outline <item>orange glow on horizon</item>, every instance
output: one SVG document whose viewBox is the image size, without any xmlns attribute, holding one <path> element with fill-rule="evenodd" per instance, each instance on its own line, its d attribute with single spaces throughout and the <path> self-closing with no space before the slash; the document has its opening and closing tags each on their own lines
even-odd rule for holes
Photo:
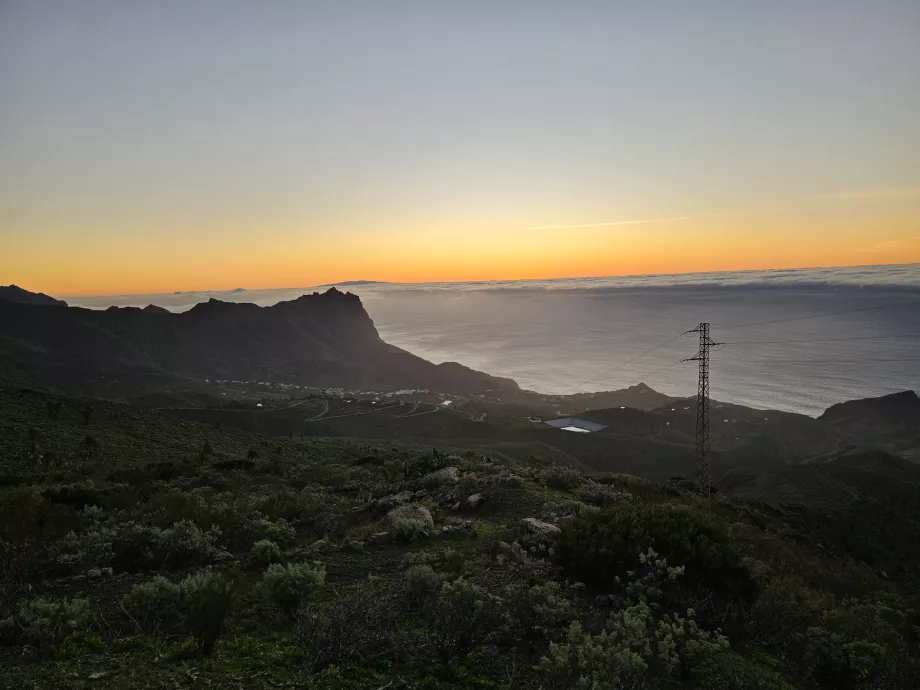
<svg viewBox="0 0 920 690">
<path fill-rule="evenodd" d="M 151 233 L 135 224 L 134 231 L 59 232 L 47 242 L 36 242 L 28 232 L 6 233 L 4 252 L 0 254 L 0 284 L 12 283 L 59 297 L 302 287 L 352 280 L 373 280 L 402 283 L 540 279 L 920 263 L 920 211 L 913 198 L 885 210 L 874 204 L 795 206 L 777 211 L 702 215 L 693 218 L 650 215 L 651 220 L 619 223 L 577 223 L 572 227 L 535 228 L 531 218 L 457 219 L 448 224 L 435 218 L 416 218 L 413 222 L 367 225 L 368 229 L 354 230 L 346 226 L 303 229 L 281 225 L 255 232 L 248 223 L 228 224 L 197 233 Z"/>
</svg>

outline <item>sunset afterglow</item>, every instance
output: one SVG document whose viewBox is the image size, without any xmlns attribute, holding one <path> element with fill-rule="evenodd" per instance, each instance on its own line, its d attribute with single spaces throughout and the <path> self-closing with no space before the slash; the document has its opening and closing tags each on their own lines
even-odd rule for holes
<svg viewBox="0 0 920 690">
<path fill-rule="evenodd" d="M 399 13 L 370 2 L 360 14 L 334 5 L 236 2 L 158 3 L 140 12 L 121 3 L 93 0 L 76 13 L 56 12 L 67 3 L 4 3 L 0 33 L 0 93 L 4 147 L 0 162 L 0 281 L 62 296 L 313 285 L 343 280 L 444 281 L 561 277 L 920 262 L 920 72 L 919 15 L 915 3 L 884 12 L 868 3 L 794 3 L 736 11 L 717 1 L 579 12 L 549 3 L 533 5 L 524 15 L 502 4 L 472 11 L 451 3 L 404 6 Z"/>
</svg>

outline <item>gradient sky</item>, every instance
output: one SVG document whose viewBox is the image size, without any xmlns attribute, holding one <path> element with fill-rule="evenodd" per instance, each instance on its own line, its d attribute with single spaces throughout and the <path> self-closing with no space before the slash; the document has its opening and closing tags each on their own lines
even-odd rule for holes
<svg viewBox="0 0 920 690">
<path fill-rule="evenodd" d="M 833 0 L 585 2 L 556 0 L 427 1 L 141 0 L 0 0 L 0 281 L 60 295 L 306 285 L 350 279 L 410 281 L 518 278 L 920 262 L 920 1 Z"/>
</svg>

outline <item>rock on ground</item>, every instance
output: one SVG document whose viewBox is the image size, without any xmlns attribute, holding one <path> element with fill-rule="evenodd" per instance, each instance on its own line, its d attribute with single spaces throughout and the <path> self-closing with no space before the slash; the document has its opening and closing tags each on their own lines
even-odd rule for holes
<svg viewBox="0 0 920 690">
<path fill-rule="evenodd" d="M 528 530 L 532 533 L 548 536 L 555 536 L 561 532 L 560 528 L 554 525 L 532 517 L 523 519 L 523 523 Z"/>
<path fill-rule="evenodd" d="M 455 482 L 459 480 L 459 470 L 455 467 L 446 467 L 442 469 L 432 472 L 424 476 L 422 482 L 427 485 L 436 485 L 451 482 Z"/>
<path fill-rule="evenodd" d="M 414 496 L 413 492 L 409 491 L 404 491 L 399 493 L 390 495 L 378 499 L 374 502 L 379 506 L 388 508 L 408 503 L 413 500 Z"/>
<path fill-rule="evenodd" d="M 415 520 L 422 523 L 427 528 L 433 528 L 433 519 L 429 510 L 423 506 L 413 505 L 404 505 L 393 509 L 388 512 L 386 516 L 386 521 L 391 525 L 400 520 Z"/>
</svg>

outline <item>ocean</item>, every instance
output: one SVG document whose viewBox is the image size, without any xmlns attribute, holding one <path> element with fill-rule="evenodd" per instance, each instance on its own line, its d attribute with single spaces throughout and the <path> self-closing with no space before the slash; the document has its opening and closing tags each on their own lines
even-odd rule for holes
<svg viewBox="0 0 920 690">
<path fill-rule="evenodd" d="M 711 396 L 718 400 L 756 407 L 818 415 L 831 404 L 855 398 L 876 396 L 908 389 L 920 390 L 920 263 L 911 265 L 546 280 L 411 284 L 352 282 L 338 286 L 358 293 L 384 340 L 435 362 L 452 361 L 517 381 L 524 389 L 557 394 L 616 389 L 642 382 L 661 392 L 676 395 L 694 395 L 697 383 L 697 364 L 679 360 L 696 355 L 699 336 L 685 333 L 704 321 L 711 324 L 711 339 L 721 343 L 711 355 Z M 67 298 L 72 305 L 94 307 L 156 304 L 180 311 L 211 297 L 233 301 L 250 301 L 265 305 L 324 287 Z"/>
</svg>

